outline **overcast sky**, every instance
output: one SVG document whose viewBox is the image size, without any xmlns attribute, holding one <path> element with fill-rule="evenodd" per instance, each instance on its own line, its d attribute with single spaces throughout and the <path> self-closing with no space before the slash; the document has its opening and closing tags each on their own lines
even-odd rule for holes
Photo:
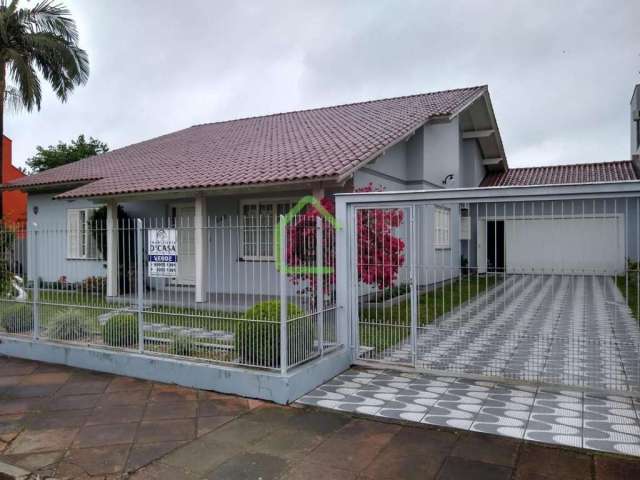
<svg viewBox="0 0 640 480">
<path fill-rule="evenodd" d="M 510 167 L 629 159 L 629 103 L 634 84 L 640 83 L 640 0 L 547 1 L 399 1 L 318 1 L 92 0 L 67 1 L 81 31 L 81 46 L 89 52 L 92 73 L 87 85 L 78 89 L 66 104 L 60 104 L 48 90 L 40 112 L 9 114 L 5 121 L 6 134 L 14 140 L 14 163 L 21 165 L 35 152 L 35 146 L 67 141 L 82 133 L 106 141 L 112 149 L 199 123 L 334 104 L 484 84 L 488 84 Z"/>
</svg>

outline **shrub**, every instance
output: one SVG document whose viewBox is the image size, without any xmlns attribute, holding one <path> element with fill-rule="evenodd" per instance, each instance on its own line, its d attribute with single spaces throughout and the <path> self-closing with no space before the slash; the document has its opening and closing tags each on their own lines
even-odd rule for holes
<svg viewBox="0 0 640 480">
<path fill-rule="evenodd" d="M 121 313 L 110 318 L 103 327 L 103 341 L 108 345 L 116 347 L 129 347 L 137 345 L 139 340 L 139 334 L 137 317 L 133 314 L 129 313 Z"/>
<path fill-rule="evenodd" d="M 6 296 L 12 294 L 12 280 L 16 269 L 11 260 L 15 249 L 15 228 L 4 224 L 0 219 L 0 296 Z"/>
<path fill-rule="evenodd" d="M 236 348 L 243 362 L 253 365 L 278 368 L 280 364 L 280 304 L 278 300 L 260 302 L 246 311 L 244 316 L 245 320 L 240 321 L 236 334 Z M 292 321 L 287 324 L 288 334 L 288 364 L 304 359 L 313 352 L 316 335 L 315 323 L 312 316 Z M 291 320 L 305 315 L 304 311 L 294 304 L 287 304 L 287 318 Z"/>
<path fill-rule="evenodd" d="M 47 334 L 50 339 L 71 341 L 78 340 L 88 337 L 92 333 L 86 318 L 86 313 L 81 309 L 67 309 L 56 315 L 49 323 L 47 330 Z"/>
<path fill-rule="evenodd" d="M 89 276 L 83 280 L 80 286 L 82 292 L 93 293 L 101 293 L 106 291 L 106 277 Z"/>
<path fill-rule="evenodd" d="M 174 355 L 181 356 L 197 356 L 197 346 L 195 342 L 191 337 L 185 336 L 176 336 L 173 340 L 170 345 L 169 352 Z"/>
<path fill-rule="evenodd" d="M 12 305 L 2 303 L 3 306 L 7 305 L 8 307 L 2 313 L 0 319 L 0 327 L 9 333 L 22 333 L 27 332 L 33 329 L 33 313 L 31 304 L 23 303 L 17 303 Z"/>
</svg>

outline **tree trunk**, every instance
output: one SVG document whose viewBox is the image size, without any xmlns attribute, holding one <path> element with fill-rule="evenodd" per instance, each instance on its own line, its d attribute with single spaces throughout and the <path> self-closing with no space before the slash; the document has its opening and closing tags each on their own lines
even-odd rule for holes
<svg viewBox="0 0 640 480">
<path fill-rule="evenodd" d="M 3 62 L 0 66 L 0 185 L 4 184 L 4 132 L 4 117 L 5 95 L 6 86 L 5 69 L 5 65 Z M 0 223 L 4 222 L 4 211 L 3 192 L 0 192 Z"/>
</svg>

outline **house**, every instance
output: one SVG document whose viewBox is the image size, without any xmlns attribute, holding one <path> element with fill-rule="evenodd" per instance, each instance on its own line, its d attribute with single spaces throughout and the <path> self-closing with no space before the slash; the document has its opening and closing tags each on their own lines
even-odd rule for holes
<svg viewBox="0 0 640 480">
<path fill-rule="evenodd" d="M 300 197 L 310 194 L 320 197 L 373 185 L 387 191 L 638 180 L 636 165 L 631 161 L 584 165 L 509 169 L 487 86 L 473 87 L 198 125 L 10 182 L 10 187 L 29 192 L 29 228 L 62 232 L 47 237 L 47 261 L 39 263 L 38 275 L 47 282 L 63 277 L 71 282 L 94 276 L 107 278 L 106 295 L 113 298 L 123 293 L 117 259 L 124 255 L 114 234 L 119 206 L 132 218 L 142 218 L 146 225 L 179 226 L 176 278 L 155 280 L 152 286 L 157 291 L 180 288 L 202 303 L 215 294 L 276 293 L 278 281 L 273 259 L 272 231 L 279 214 L 286 212 Z M 422 284 L 449 279 L 465 261 L 483 271 L 509 268 L 504 251 L 510 250 L 509 262 L 519 269 L 531 267 L 537 247 L 534 238 L 548 230 L 560 231 L 558 249 L 569 258 L 572 245 L 581 231 L 604 241 L 621 241 L 611 236 L 623 226 L 620 219 L 612 212 L 595 212 L 570 221 L 544 211 L 542 216 L 531 214 L 525 223 L 495 222 L 487 210 L 472 212 L 443 205 L 431 205 L 415 220 L 423 238 L 431 239 L 416 252 L 418 265 L 429 265 L 436 274 L 419 279 Z M 105 244 L 97 244 L 90 234 L 92 211 L 101 206 L 107 206 L 107 228 Z M 596 267 L 619 271 L 626 260 L 617 253 L 615 258 L 605 259 Z M 466 234 L 461 231 L 464 216 L 473 218 Z M 222 238 L 216 225 L 230 226 Z M 599 243 L 595 242 L 586 249 L 597 251 Z M 236 218 L 236 228 L 231 228 L 230 218 Z M 574 261 L 583 262 L 585 251 Z"/>
<path fill-rule="evenodd" d="M 487 87 L 482 86 L 199 125 L 10 182 L 9 187 L 28 192 L 28 253 L 26 289 L 30 303 L 8 297 L 2 306 L 10 321 L 0 344 L 0 353 L 37 358 L 288 403 L 355 363 L 372 362 L 537 382 L 625 390 L 638 386 L 637 325 L 632 311 L 637 273 L 627 269 L 626 260 L 639 258 L 640 185 L 634 160 L 598 164 L 509 169 Z M 308 195 L 334 197 L 337 229 L 323 227 L 323 219 L 304 225 L 298 245 L 285 236 L 300 233 L 277 224 L 278 217 Z M 317 270 L 303 269 L 303 280 L 276 266 L 276 245 L 281 259 L 293 244 Z M 362 191 L 371 185 L 387 191 Z"/>
<path fill-rule="evenodd" d="M 263 292 L 277 287 L 271 234 L 250 235 L 237 229 L 226 238 L 199 238 L 192 228 L 240 215 L 245 219 L 259 216 L 271 230 L 278 214 L 286 212 L 301 196 L 312 194 L 319 198 L 330 193 L 349 191 L 372 184 L 387 190 L 464 187 L 477 187 L 488 173 L 507 170 L 507 162 L 487 87 L 481 86 L 228 121 L 195 126 L 14 181 L 9 185 L 29 193 L 28 221 L 31 229 L 50 230 L 64 226 L 67 234 L 47 237 L 47 261 L 39 261 L 39 277 L 52 282 L 63 276 L 72 282 L 93 276 L 107 276 L 107 296 L 117 296 L 120 288 L 117 277 L 117 244 L 108 226 L 107 245 L 95 245 L 89 234 L 92 210 L 106 204 L 109 225 L 115 223 L 118 205 L 132 218 L 142 218 L 149 224 L 163 220 L 186 227 L 178 240 L 177 278 L 157 283 L 154 289 L 177 285 L 194 290 L 196 300 L 204 301 L 211 292 L 244 293 L 255 291 L 256 286 L 240 279 L 259 277 Z M 449 231 L 458 213 L 442 209 L 423 222 L 431 229 L 437 217 L 440 243 L 424 253 L 444 256 L 445 249 L 457 246 Z M 97 251 L 107 249 L 107 261 Z"/>
<path fill-rule="evenodd" d="M 25 224 L 27 217 L 27 195 L 19 190 L 2 191 L 2 218 L 6 224 L 21 226 Z M 24 173 L 12 164 L 12 140 L 4 135 L 2 144 L 3 152 L 2 177 L 5 182 L 10 182 L 25 177 Z"/>
</svg>

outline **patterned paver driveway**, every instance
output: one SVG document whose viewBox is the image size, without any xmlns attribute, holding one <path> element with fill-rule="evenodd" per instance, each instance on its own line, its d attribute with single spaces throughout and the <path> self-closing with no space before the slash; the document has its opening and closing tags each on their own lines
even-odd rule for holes
<svg viewBox="0 0 640 480">
<path fill-rule="evenodd" d="M 425 369 L 440 370 L 458 374 L 486 375 L 510 379 L 630 392 L 640 387 L 640 329 L 612 277 L 569 275 L 508 275 L 500 284 L 432 324 L 418 329 L 417 348 L 417 366 Z M 410 343 L 406 342 L 389 349 L 383 356 L 385 361 L 407 363 L 411 362 Z"/>
</svg>

